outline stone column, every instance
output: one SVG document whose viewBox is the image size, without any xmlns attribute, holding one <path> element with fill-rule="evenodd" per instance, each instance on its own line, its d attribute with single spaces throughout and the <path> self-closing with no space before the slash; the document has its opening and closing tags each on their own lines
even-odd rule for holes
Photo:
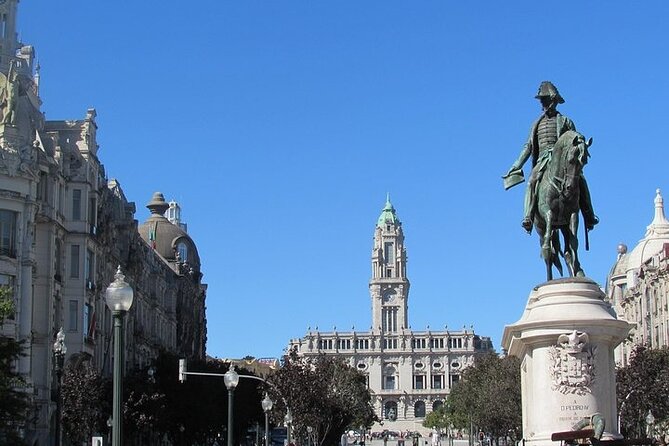
<svg viewBox="0 0 669 446">
<path fill-rule="evenodd" d="M 531 291 L 524 313 L 518 322 L 505 327 L 502 344 L 509 353 L 522 359 L 521 374 L 523 421 L 523 437 L 527 446 L 554 446 L 551 437 L 552 433 L 572 430 L 575 424 L 597 413 L 602 415 L 605 420 L 603 439 L 621 438 L 617 430 L 614 349 L 630 330 L 630 324 L 618 319 L 610 304 L 605 301 L 605 295 L 595 282 L 586 278 L 570 278 L 550 281 L 536 287 Z"/>
</svg>

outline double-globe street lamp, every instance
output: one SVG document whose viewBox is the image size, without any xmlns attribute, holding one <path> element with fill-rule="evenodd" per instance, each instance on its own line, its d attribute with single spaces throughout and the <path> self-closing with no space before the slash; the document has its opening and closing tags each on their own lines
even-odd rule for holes
<svg viewBox="0 0 669 446">
<path fill-rule="evenodd" d="M 55 446 L 61 446 L 61 385 L 63 370 L 64 360 L 67 350 L 65 343 L 65 335 L 62 326 L 56 336 L 56 340 L 53 345 L 53 351 L 55 363 L 55 369 L 57 381 L 56 407 Z"/>
<path fill-rule="evenodd" d="M 269 413 L 273 406 L 273 401 L 269 397 L 266 392 L 262 401 L 261 400 L 261 405 L 265 415 L 265 446 L 269 446 Z"/>
<path fill-rule="evenodd" d="M 112 446 L 122 446 L 122 411 L 123 371 L 124 362 L 123 357 L 124 350 L 123 321 L 125 315 L 132 305 L 133 301 L 133 290 L 125 280 L 125 276 L 123 275 L 119 266 L 115 275 L 115 279 L 106 290 L 106 303 L 112 314 L 114 322 L 114 357 L 113 380 L 113 400 L 112 423 Z"/>
<path fill-rule="evenodd" d="M 228 418 L 227 441 L 227 446 L 233 446 L 233 406 L 234 390 L 238 384 L 239 380 L 239 376 L 235 369 L 234 365 L 231 365 L 228 371 L 224 375 L 224 381 L 225 385 L 228 390 Z"/>
</svg>

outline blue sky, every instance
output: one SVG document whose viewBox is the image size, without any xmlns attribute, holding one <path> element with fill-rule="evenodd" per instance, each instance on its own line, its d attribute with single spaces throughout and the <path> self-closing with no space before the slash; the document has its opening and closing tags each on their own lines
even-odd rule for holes
<svg viewBox="0 0 669 446">
<path fill-rule="evenodd" d="M 207 284 L 208 353 L 220 357 L 279 356 L 291 338 L 301 337 L 309 327 L 368 330 L 371 320 L 368 286 L 374 225 L 388 193 L 404 225 L 411 283 L 409 319 L 413 329 L 471 326 L 499 346 L 503 326 L 519 319 L 531 288 L 545 279 L 536 236 L 527 236 L 521 228 L 523 186 L 504 192 L 500 177 L 515 160 L 541 107 L 534 97 L 540 81 L 553 80 L 566 102 L 560 108 L 593 143 L 586 172 L 600 225 L 590 235 L 591 251 L 580 253 L 586 274 L 603 285 L 616 256 L 616 246 L 623 241 L 633 248 L 652 219 L 655 188 L 669 191 L 666 119 L 669 100 L 667 57 L 669 2 L 565 1 L 550 7 L 543 2 L 357 1 L 278 1 L 116 2 L 23 0 L 19 7 L 20 39 L 35 46 L 41 66 L 41 94 L 47 119 L 82 119 L 88 107 L 97 108 L 99 153 L 109 178 L 118 178 L 129 200 L 137 202 L 139 222 L 149 217 L 145 205 L 156 190 L 180 202 L 189 232 L 198 245 Z"/>
</svg>

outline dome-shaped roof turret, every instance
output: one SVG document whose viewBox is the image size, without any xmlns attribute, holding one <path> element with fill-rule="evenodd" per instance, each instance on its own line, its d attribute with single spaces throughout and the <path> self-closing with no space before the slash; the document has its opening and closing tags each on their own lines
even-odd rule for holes
<svg viewBox="0 0 669 446">
<path fill-rule="evenodd" d="M 386 203 L 379 218 L 376 225 L 380 227 L 387 224 L 392 224 L 397 226 L 401 226 L 401 223 L 399 219 L 396 214 L 396 210 L 391 203 L 389 197 L 388 193 Z"/>
<path fill-rule="evenodd" d="M 613 276 L 625 275 L 627 271 L 628 260 L 629 258 L 628 249 L 626 245 L 622 243 L 620 243 L 617 248 L 617 254 L 618 252 L 617 260 L 611 270 L 610 274 L 611 278 Z"/>
<path fill-rule="evenodd" d="M 188 234 L 180 227 L 170 222 L 163 214 L 169 209 L 169 205 L 165 200 L 163 194 L 159 192 L 155 192 L 146 207 L 152 212 L 147 220 L 139 226 L 138 230 L 141 236 L 160 256 L 169 261 L 174 262 L 187 262 L 195 271 L 200 271 L 200 261 L 198 252 L 195 244 Z"/>
<path fill-rule="evenodd" d="M 629 254 L 627 260 L 628 284 L 633 285 L 634 281 L 633 272 L 638 270 L 645 262 L 662 249 L 665 243 L 669 243 L 669 222 L 665 215 L 663 202 L 663 198 L 659 189 L 657 189 L 655 200 L 655 212 L 654 219 L 648 227 L 644 237 Z"/>
</svg>

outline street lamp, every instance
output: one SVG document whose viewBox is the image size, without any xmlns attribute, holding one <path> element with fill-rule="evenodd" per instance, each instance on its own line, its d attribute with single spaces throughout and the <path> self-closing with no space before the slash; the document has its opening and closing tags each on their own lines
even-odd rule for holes
<svg viewBox="0 0 669 446">
<path fill-rule="evenodd" d="M 124 350 L 123 329 L 123 318 L 132 305 L 133 301 L 133 290 L 126 282 L 119 266 L 115 275 L 115 280 L 110 284 L 106 290 L 106 303 L 112 314 L 114 322 L 114 358 L 113 381 L 113 403 L 112 422 L 113 426 L 112 441 L 112 446 L 121 446 L 122 442 L 122 406 L 123 372 L 123 354 Z"/>
<path fill-rule="evenodd" d="M 267 393 L 265 393 L 264 398 L 261 402 L 261 405 L 265 415 L 265 446 L 269 446 L 269 413 L 273 406 L 273 401 L 269 397 Z"/>
<path fill-rule="evenodd" d="M 239 381 L 239 375 L 236 373 L 234 365 L 231 365 L 229 370 L 224 374 L 224 381 L 226 386 L 228 390 L 228 418 L 227 441 L 227 446 L 232 446 L 233 442 L 233 405 L 234 391 Z"/>
<path fill-rule="evenodd" d="M 287 439 L 289 446 L 291 443 L 291 424 L 293 420 L 292 415 L 290 411 L 290 408 L 288 408 L 284 420 L 287 426 Z"/>
<path fill-rule="evenodd" d="M 63 370 L 64 358 L 67 351 L 67 348 L 65 344 L 65 335 L 62 326 L 56 336 L 56 340 L 53 345 L 53 351 L 55 363 L 55 367 L 57 382 L 56 407 L 56 427 L 55 436 L 56 446 L 60 446 L 61 442 L 60 428 L 61 422 L 61 383 Z"/>
<path fill-rule="evenodd" d="M 307 426 L 308 440 L 308 446 L 311 446 L 311 438 L 313 430 L 314 429 L 310 426 Z M 364 436 L 363 438 L 363 445 L 364 443 Z"/>
</svg>

